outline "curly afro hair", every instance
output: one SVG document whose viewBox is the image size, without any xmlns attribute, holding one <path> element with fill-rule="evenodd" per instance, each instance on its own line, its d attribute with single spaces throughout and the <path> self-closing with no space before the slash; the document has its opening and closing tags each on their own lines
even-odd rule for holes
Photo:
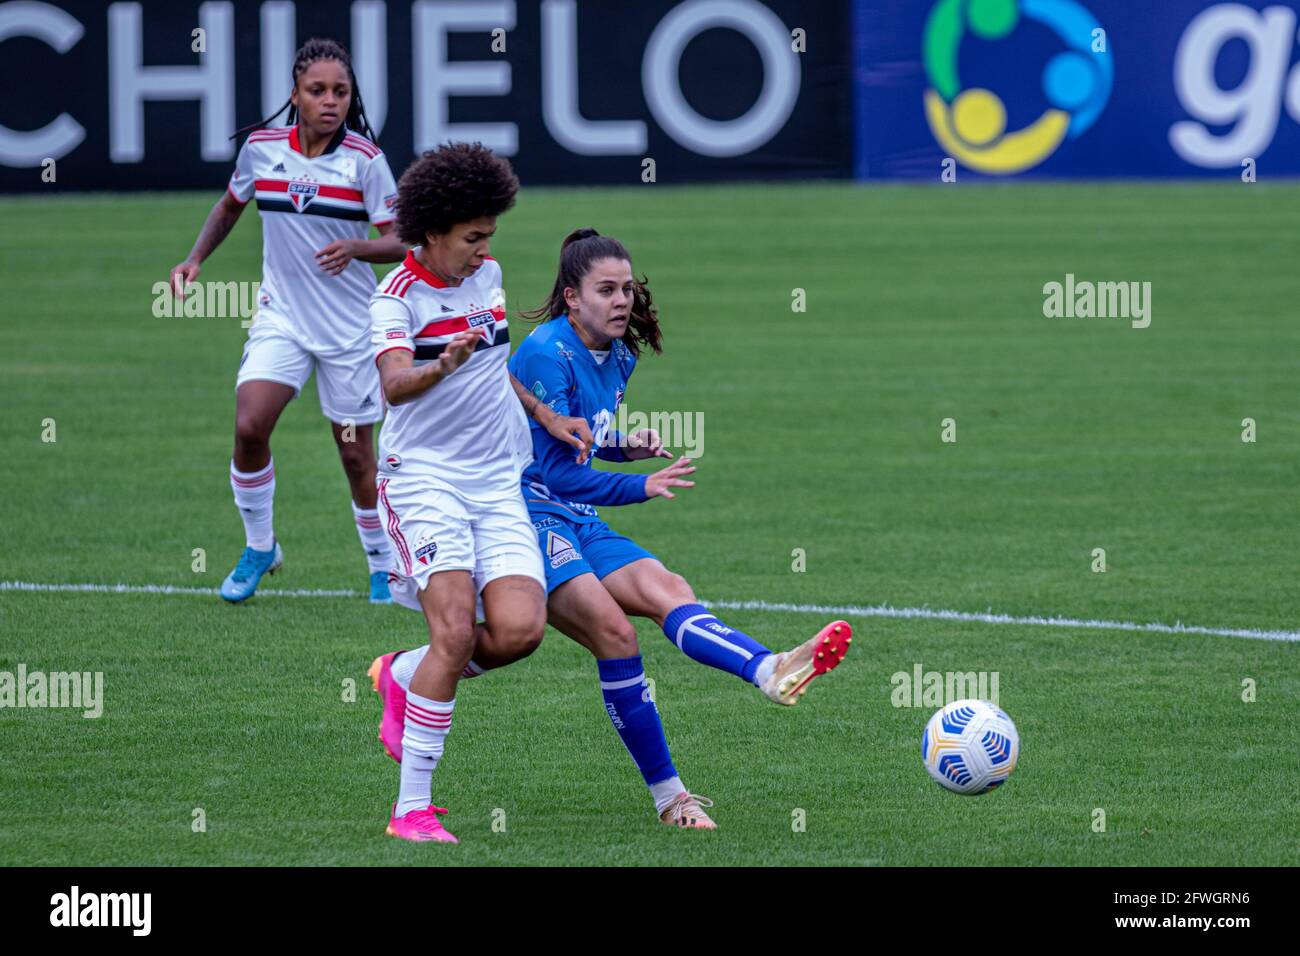
<svg viewBox="0 0 1300 956">
<path fill-rule="evenodd" d="M 424 244 L 427 233 L 446 234 L 454 225 L 485 217 L 498 217 L 513 206 L 519 185 L 510 163 L 479 143 L 469 144 L 459 143 L 446 145 L 424 153 L 406 169 L 399 181 L 396 214 L 396 231 L 400 240 L 409 247 Z"/>
</svg>

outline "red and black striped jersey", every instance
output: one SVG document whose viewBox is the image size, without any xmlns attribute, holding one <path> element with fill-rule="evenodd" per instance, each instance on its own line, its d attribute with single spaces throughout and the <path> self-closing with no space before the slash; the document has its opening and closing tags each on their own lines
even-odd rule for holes
<svg viewBox="0 0 1300 956">
<path fill-rule="evenodd" d="M 532 458 L 531 440 L 523 407 L 513 388 L 507 368 L 510 347 L 501 270 L 496 260 L 487 257 L 474 274 L 451 287 L 421 265 L 417 249 L 395 270 L 381 280 L 370 302 L 375 357 L 397 348 L 412 352 L 416 363 L 435 361 L 456 334 L 472 329 L 481 333 L 474 353 L 454 373 L 415 399 L 389 408 L 380 438 L 379 471 L 388 474 L 418 473 L 423 480 L 450 485 L 466 498 L 484 501 L 519 495 L 519 476 Z"/>
<path fill-rule="evenodd" d="M 370 226 L 393 222 L 397 188 L 383 152 L 371 141 L 342 127 L 321 155 L 309 158 L 300 151 L 297 126 L 263 129 L 251 133 L 241 149 L 228 188 L 234 199 L 243 204 L 255 198 L 263 224 L 263 264 L 259 306 L 282 316 L 300 333 L 303 346 L 313 352 L 337 352 L 355 349 L 370 336 L 366 305 L 376 285 L 371 265 L 355 259 L 337 276 L 329 276 L 319 267 L 314 254 L 336 240 L 366 238 Z"/>
</svg>

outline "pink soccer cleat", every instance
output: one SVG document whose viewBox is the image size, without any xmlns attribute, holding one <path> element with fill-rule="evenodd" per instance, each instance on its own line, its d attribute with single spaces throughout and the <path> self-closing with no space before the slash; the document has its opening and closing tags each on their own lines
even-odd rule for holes
<svg viewBox="0 0 1300 956">
<path fill-rule="evenodd" d="M 411 811 L 401 817 L 391 816 L 386 831 L 388 835 L 414 842 L 428 842 L 459 843 L 458 839 L 443 827 L 438 817 L 447 814 L 448 809 L 431 806 Z M 393 804 L 392 814 L 396 813 L 396 803 Z"/>
<path fill-rule="evenodd" d="M 374 689 L 380 696 L 383 709 L 378 737 L 388 755 L 397 762 L 401 763 L 406 701 L 406 693 L 392 676 L 392 662 L 400 652 L 393 652 L 374 659 L 368 671 Z"/>
</svg>

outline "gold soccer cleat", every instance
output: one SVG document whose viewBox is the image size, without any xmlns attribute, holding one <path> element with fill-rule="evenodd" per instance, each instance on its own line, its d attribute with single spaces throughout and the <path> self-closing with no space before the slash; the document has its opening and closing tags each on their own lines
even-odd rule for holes
<svg viewBox="0 0 1300 956">
<path fill-rule="evenodd" d="M 806 691 L 808 685 L 813 679 L 833 669 L 842 661 L 852 641 L 852 628 L 843 620 L 829 623 L 813 638 L 796 648 L 778 655 L 775 667 L 761 689 L 772 701 L 792 707 Z"/>
<path fill-rule="evenodd" d="M 713 807 L 713 800 L 682 791 L 660 815 L 660 821 L 665 824 L 682 828 L 692 828 L 713 830 L 717 828 L 715 822 L 706 814 L 704 807 Z"/>
</svg>

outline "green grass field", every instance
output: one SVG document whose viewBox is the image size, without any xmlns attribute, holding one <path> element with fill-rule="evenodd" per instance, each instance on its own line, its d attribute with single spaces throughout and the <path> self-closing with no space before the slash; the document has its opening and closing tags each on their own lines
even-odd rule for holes
<svg viewBox="0 0 1300 956">
<path fill-rule="evenodd" d="M 1297 407 L 1294 237 L 1300 186 L 1121 184 L 856 189 L 846 186 L 524 191 L 496 241 L 512 309 L 537 304 L 550 285 L 561 236 L 583 224 L 623 238 L 650 279 L 666 327 L 666 354 L 644 361 L 628 392 L 629 409 L 704 412 L 704 450 L 694 491 L 604 515 L 688 577 L 704 600 L 911 607 L 1274 631 L 1297 628 Z M 591 657 L 555 631 L 529 660 L 465 685 L 435 793 L 461 846 L 411 846 L 382 836 L 398 775 L 374 738 L 379 708 L 364 673 L 374 654 L 424 640 L 418 615 L 349 598 L 261 596 L 237 608 L 203 594 L 30 593 L 0 590 L 0 669 L 104 671 L 104 715 L 0 708 L 0 864 L 840 864 L 1295 865 L 1300 859 L 1297 643 L 1236 637 L 855 616 L 854 653 L 792 710 L 779 709 L 733 678 L 687 661 L 649 624 L 638 629 L 675 759 L 688 786 L 715 799 L 718 833 L 675 832 L 657 824 L 643 786 L 603 712 Z M 244 543 L 228 486 L 235 371 L 245 333 L 236 319 L 154 318 L 152 288 L 184 254 L 215 195 L 0 200 L 2 526 L 0 581 L 217 587 Z M 332 442 L 310 385 L 276 430 L 277 530 L 288 558 L 272 589 L 362 589 L 366 576 Z M 994 671 L 1024 744 L 1018 771 L 1000 791 L 972 800 L 941 791 L 923 771 L 918 742 L 930 710 L 891 706 L 891 674 L 924 671 Z M 1043 317 L 1043 286 L 1065 278 L 1153 283 L 1153 323 Z M 797 643 L 835 614 L 745 609 L 723 617 L 776 647 Z M 261 233 L 251 212 L 203 270 L 204 280 L 257 280 Z M 940 442 L 940 421 L 951 417 L 959 440 Z M 191 570 L 193 548 L 206 549 L 207 573 Z M 1092 573 L 1092 549 L 1101 547 L 1110 570 Z M 1240 440 L 1245 417 L 1257 421 L 1258 441 Z M 805 289 L 807 312 L 792 312 L 793 289 Z M 41 441 L 45 418 L 55 419 L 57 442 Z M 806 572 L 792 571 L 793 549 L 806 550 Z M 207 832 L 191 832 L 194 809 L 205 811 Z M 1257 701 L 1243 702 L 1243 679 L 1256 681 Z M 1106 810 L 1106 832 L 1093 832 L 1094 808 Z"/>
</svg>

